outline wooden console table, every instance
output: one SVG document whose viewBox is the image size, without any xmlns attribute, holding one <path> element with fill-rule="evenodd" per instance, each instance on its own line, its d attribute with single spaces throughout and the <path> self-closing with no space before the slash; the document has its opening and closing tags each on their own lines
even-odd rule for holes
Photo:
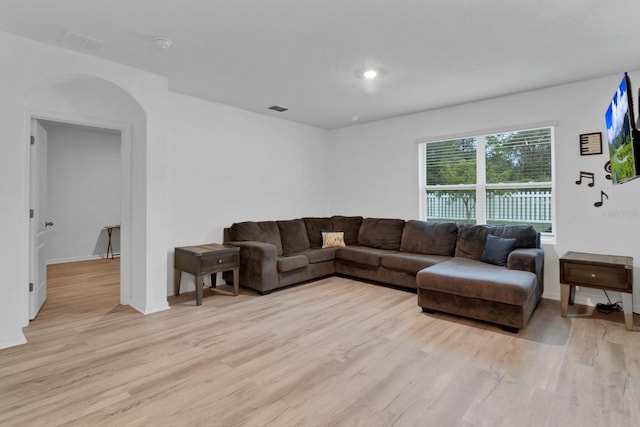
<svg viewBox="0 0 640 427">
<path fill-rule="evenodd" d="M 181 275 L 183 271 L 194 275 L 196 292 L 196 305 L 201 305 L 203 296 L 203 275 L 207 274 L 211 274 L 211 281 L 212 287 L 215 287 L 216 281 L 216 273 L 231 270 L 233 270 L 234 291 L 234 295 L 238 295 L 239 285 L 239 256 L 240 248 L 218 244 L 207 244 L 197 246 L 179 247 L 175 248 L 174 263 L 174 295 L 178 297 L 180 289 Z"/>
<path fill-rule="evenodd" d="M 576 252 L 568 252 L 560 258 L 561 306 L 561 316 L 566 318 L 569 304 L 574 304 L 575 286 L 580 286 L 621 292 L 626 330 L 633 330 L 633 300 L 632 296 L 633 278 L 633 257 L 604 255 Z"/>
</svg>

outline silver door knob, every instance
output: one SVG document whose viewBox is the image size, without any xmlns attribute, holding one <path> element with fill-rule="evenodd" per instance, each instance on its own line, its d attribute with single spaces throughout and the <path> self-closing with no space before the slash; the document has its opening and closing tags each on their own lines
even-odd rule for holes
<svg viewBox="0 0 640 427">
<path fill-rule="evenodd" d="M 54 223 L 50 221 L 46 221 L 48 222 L 45 222 L 45 227 L 49 227 L 54 225 Z"/>
</svg>

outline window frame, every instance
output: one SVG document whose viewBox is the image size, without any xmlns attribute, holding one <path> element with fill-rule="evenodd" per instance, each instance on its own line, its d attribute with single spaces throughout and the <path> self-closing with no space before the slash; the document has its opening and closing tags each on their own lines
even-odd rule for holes
<svg viewBox="0 0 640 427">
<path fill-rule="evenodd" d="M 426 220 L 426 202 L 428 191 L 472 190 L 476 193 L 475 219 L 477 224 L 487 224 L 486 197 L 488 190 L 517 189 L 551 188 L 551 232 L 541 232 L 542 243 L 555 243 L 556 229 L 556 208 L 555 197 L 556 193 L 555 176 L 555 130 L 558 122 L 545 122 L 533 124 L 461 133 L 434 137 L 422 138 L 417 140 L 419 155 L 419 215 L 422 220 Z M 543 182 L 507 183 L 488 184 L 486 178 L 486 155 L 485 138 L 491 135 L 503 133 L 534 130 L 548 128 L 550 132 L 551 164 L 551 180 Z M 476 141 L 476 184 L 426 185 L 426 147 L 427 143 L 460 139 L 473 137 Z"/>
</svg>

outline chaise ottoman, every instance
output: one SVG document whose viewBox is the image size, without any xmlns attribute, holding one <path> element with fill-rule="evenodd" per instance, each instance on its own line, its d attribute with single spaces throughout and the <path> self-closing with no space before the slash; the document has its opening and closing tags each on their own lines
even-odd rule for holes
<svg viewBox="0 0 640 427">
<path fill-rule="evenodd" d="M 528 271 L 515 270 L 462 257 L 455 257 L 452 259 L 421 270 L 416 277 L 418 296 L 418 304 L 426 312 L 440 311 L 481 320 L 502 325 L 508 330 L 515 332 L 527 323 L 539 300 L 536 274 Z"/>
</svg>

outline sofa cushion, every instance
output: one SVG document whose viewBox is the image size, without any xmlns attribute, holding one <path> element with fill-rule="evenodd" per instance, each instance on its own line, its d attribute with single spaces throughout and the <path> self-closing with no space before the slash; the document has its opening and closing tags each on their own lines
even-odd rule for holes
<svg viewBox="0 0 640 427">
<path fill-rule="evenodd" d="M 277 248 L 277 255 L 282 255 L 283 251 L 278 224 L 274 221 L 266 221 L 258 222 L 249 221 L 245 222 L 235 223 L 230 227 L 230 236 L 232 241 L 255 241 L 272 244 Z"/>
<path fill-rule="evenodd" d="M 303 255 L 293 255 L 291 256 L 283 256 L 277 258 L 277 268 L 279 272 L 286 272 L 306 267 L 309 265 L 309 260 L 307 256 Z"/>
<path fill-rule="evenodd" d="M 345 233 L 344 238 L 346 245 L 358 245 L 358 235 L 363 219 L 361 216 L 331 216 L 331 228 L 324 231 L 342 231 Z"/>
<path fill-rule="evenodd" d="M 349 246 L 342 248 L 337 248 L 336 253 L 336 260 L 339 260 L 366 266 L 378 268 L 381 262 L 381 257 L 393 252 L 385 250 L 362 246 Z"/>
<path fill-rule="evenodd" d="M 323 241 L 322 248 L 341 247 L 346 246 L 344 240 L 344 232 L 340 231 L 322 231 L 322 237 Z"/>
<path fill-rule="evenodd" d="M 487 235 L 491 234 L 498 237 L 511 238 L 516 238 L 516 243 L 515 248 L 532 248 L 539 247 L 540 243 L 539 233 L 531 226 L 525 225 L 501 226 L 458 224 L 458 236 L 456 244 L 455 256 L 478 260 L 480 260 L 486 241 Z"/>
<path fill-rule="evenodd" d="M 502 238 L 489 234 L 486 239 L 486 242 L 480 260 L 484 262 L 500 266 L 506 266 L 509 254 L 515 249 L 516 242 L 516 238 Z"/>
<path fill-rule="evenodd" d="M 426 254 L 448 256 L 454 256 L 458 229 L 456 223 L 431 223 L 423 221 L 414 220 L 410 220 L 405 223 L 403 230 L 401 242 L 400 251 L 421 254 Z"/>
<path fill-rule="evenodd" d="M 312 264 L 324 262 L 331 261 L 335 259 L 335 253 L 337 248 L 329 248 L 323 249 L 315 248 L 311 248 L 294 255 L 305 255 L 309 259 L 309 263 Z"/>
<path fill-rule="evenodd" d="M 311 248 L 322 248 L 322 238 L 321 231 L 331 231 L 333 226 L 332 223 L 331 218 L 327 217 L 304 217 L 303 220 L 306 228 L 309 241 Z"/>
<path fill-rule="evenodd" d="M 490 234 L 500 237 L 507 238 L 515 238 L 516 240 L 515 248 L 540 248 L 540 234 L 532 225 L 506 225 L 502 226 L 490 226 L 491 229 Z"/>
<path fill-rule="evenodd" d="M 381 266 L 393 270 L 402 271 L 407 273 L 414 274 L 423 269 L 452 258 L 448 256 L 416 254 L 408 253 L 394 253 L 382 256 L 381 261 Z"/>
<path fill-rule="evenodd" d="M 380 249 L 395 250 L 399 250 L 405 221 L 401 219 L 373 218 L 365 218 L 362 222 L 358 237 L 358 246 L 367 246 Z"/>
<path fill-rule="evenodd" d="M 536 277 L 534 273 L 516 270 L 510 270 L 502 267 L 464 258 L 454 258 L 422 270 L 416 275 L 416 281 L 418 288 L 430 290 L 457 295 L 465 297 L 500 302 L 515 305 L 524 305 L 536 288 Z"/>
<path fill-rule="evenodd" d="M 283 255 L 287 255 L 305 250 L 310 248 L 310 245 L 305 225 L 303 219 L 295 219 L 293 220 L 277 221 L 281 239 Z"/>
<path fill-rule="evenodd" d="M 480 260 L 485 243 L 486 237 L 489 233 L 487 226 L 481 225 L 458 224 L 458 234 L 456 243 L 455 256 L 458 257 L 462 257 L 476 260 Z"/>
</svg>

